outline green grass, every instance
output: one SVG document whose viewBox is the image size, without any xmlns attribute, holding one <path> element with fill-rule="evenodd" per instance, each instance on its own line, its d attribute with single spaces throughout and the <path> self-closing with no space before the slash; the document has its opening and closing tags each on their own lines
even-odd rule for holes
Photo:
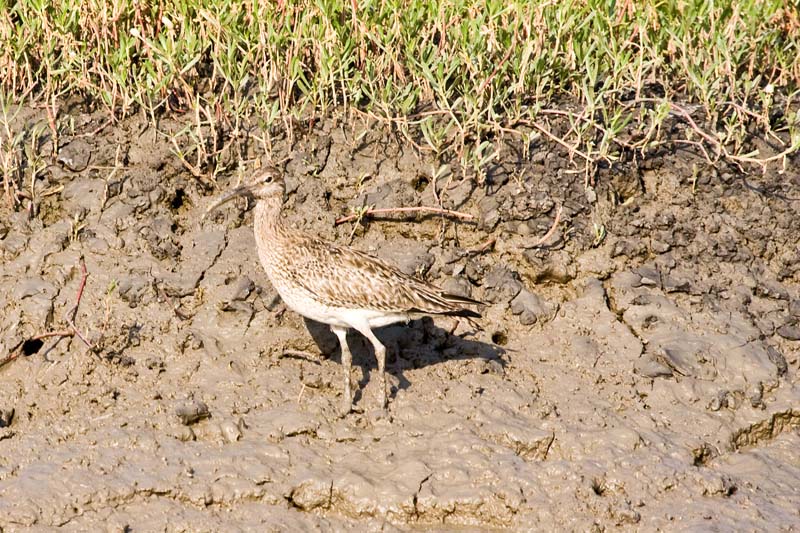
<svg viewBox="0 0 800 533">
<path fill-rule="evenodd" d="M 172 0 L 145 2 L 94 0 L 84 1 L 0 0 L 0 85 L 4 103 L 43 103 L 50 109 L 52 134 L 58 135 L 58 101 L 78 94 L 116 119 L 138 112 L 154 117 L 177 111 L 196 118 L 181 136 L 192 149 L 175 148 L 192 172 L 213 177 L 221 168 L 217 157 L 225 140 L 240 135 L 243 124 L 255 124 L 269 136 L 333 113 L 344 112 L 392 123 L 412 141 L 444 158 L 453 157 L 479 172 L 494 156 L 499 137 L 516 136 L 527 142 L 541 136 L 566 147 L 588 174 L 602 161 L 614 162 L 627 149 L 646 155 L 666 139 L 661 126 L 670 115 L 690 125 L 685 139 L 710 156 L 763 167 L 800 148 L 797 93 L 800 77 L 800 15 L 786 1 L 594 0 L 510 2 L 498 0 L 366 0 L 338 1 Z M 748 136 L 754 133 L 777 142 L 784 154 L 765 162 L 763 155 L 749 152 Z M 566 132 L 556 133 L 550 124 L 558 119 L 570 125 Z M 4 154 L 14 143 L 13 135 L 2 135 Z"/>
</svg>

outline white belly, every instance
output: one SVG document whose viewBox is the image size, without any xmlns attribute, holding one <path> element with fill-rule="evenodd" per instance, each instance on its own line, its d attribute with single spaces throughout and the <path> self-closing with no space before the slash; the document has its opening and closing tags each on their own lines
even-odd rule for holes
<svg viewBox="0 0 800 533">
<path fill-rule="evenodd" d="M 301 315 L 318 322 L 339 327 L 348 327 L 357 329 L 366 326 L 371 328 L 380 327 L 399 322 L 407 322 L 411 318 L 408 314 L 366 309 L 354 309 L 330 306 L 322 304 L 312 298 L 304 289 L 295 287 L 289 288 L 278 283 L 274 285 L 287 307 Z"/>
</svg>

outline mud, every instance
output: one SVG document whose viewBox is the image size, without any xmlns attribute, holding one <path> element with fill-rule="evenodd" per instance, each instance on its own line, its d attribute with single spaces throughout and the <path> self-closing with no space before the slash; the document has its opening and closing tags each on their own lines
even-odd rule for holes
<svg viewBox="0 0 800 533">
<path fill-rule="evenodd" d="M 781 173 L 743 174 L 683 149 L 600 172 L 596 187 L 586 189 L 559 146 L 535 145 L 528 160 L 510 143 L 483 183 L 457 172 L 432 180 L 437 163 L 385 131 L 352 123 L 321 123 L 292 143 L 276 137 L 271 158 L 285 166 L 289 192 L 287 218 L 292 225 L 395 261 L 403 270 L 488 303 L 477 326 L 442 318 L 386 328 L 378 333 L 389 348 L 392 390 L 389 419 L 373 417 L 377 380 L 369 344 L 352 332 L 359 392 L 354 415 L 338 418 L 342 380 L 337 341 L 326 329 L 284 310 L 256 260 L 250 212 L 242 202 L 201 221 L 213 193 L 190 174 L 148 123 L 135 118 L 92 134 L 104 118 L 75 111 L 77 131 L 59 140 L 59 158 L 35 184 L 39 193 L 34 212 L 3 210 L 0 219 L 0 354 L 22 353 L 0 369 L 0 530 L 14 531 L 62 526 L 69 530 L 433 530 L 788 530 L 800 528 L 800 380 L 800 174 L 795 160 Z M 459 222 L 433 217 L 333 226 L 351 207 L 441 205 L 476 215 L 476 222 Z M 63 330 L 81 284 L 81 257 L 89 273 L 74 323 L 93 349 L 76 336 L 33 339 L 44 332 Z M 532 245 L 548 231 L 561 205 L 561 224 L 543 247 Z M 238 179 L 233 171 L 220 175 L 219 188 L 231 187 Z M 264 159 L 261 145 L 250 143 L 243 156 Z M 17 128 L 45 119 L 28 109 Z M 159 124 L 164 131 L 181 129 L 179 121 Z"/>
</svg>

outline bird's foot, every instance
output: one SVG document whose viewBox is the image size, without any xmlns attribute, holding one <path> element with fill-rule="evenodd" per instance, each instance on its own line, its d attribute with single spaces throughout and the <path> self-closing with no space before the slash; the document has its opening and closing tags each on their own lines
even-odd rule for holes
<svg viewBox="0 0 800 533">
<path fill-rule="evenodd" d="M 391 415 L 387 407 L 383 406 L 384 407 L 377 407 L 370 410 L 367 414 L 369 421 L 373 423 L 385 422 L 389 422 L 392 420 Z"/>
<path fill-rule="evenodd" d="M 339 414 L 340 418 L 344 418 L 348 416 L 354 409 L 353 401 L 349 395 L 345 394 L 339 409 Z"/>
<path fill-rule="evenodd" d="M 388 402 L 385 385 L 382 391 L 383 392 L 379 395 L 378 404 L 379 408 L 385 411 L 388 407 Z"/>
<path fill-rule="evenodd" d="M 386 410 L 388 406 L 388 399 L 387 394 L 388 386 L 387 379 L 387 375 L 384 371 L 381 375 L 380 390 L 378 396 L 379 407 L 380 407 L 384 410 Z"/>
<path fill-rule="evenodd" d="M 385 381 L 383 384 L 381 393 L 379 393 L 378 398 L 378 405 L 376 409 L 371 410 L 369 414 L 369 418 L 374 421 L 387 420 L 389 419 L 388 401 L 387 398 Z"/>
</svg>

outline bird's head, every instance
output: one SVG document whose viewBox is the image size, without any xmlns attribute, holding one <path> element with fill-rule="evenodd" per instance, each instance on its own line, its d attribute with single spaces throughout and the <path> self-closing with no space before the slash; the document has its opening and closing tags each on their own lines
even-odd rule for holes
<svg viewBox="0 0 800 533">
<path fill-rule="evenodd" d="M 249 197 L 258 201 L 264 200 L 273 202 L 280 206 L 283 203 L 285 191 L 285 185 L 278 169 L 271 165 L 267 165 L 259 170 L 237 187 L 218 198 L 207 210 L 204 217 L 224 204 L 238 197 L 242 196 Z"/>
</svg>

